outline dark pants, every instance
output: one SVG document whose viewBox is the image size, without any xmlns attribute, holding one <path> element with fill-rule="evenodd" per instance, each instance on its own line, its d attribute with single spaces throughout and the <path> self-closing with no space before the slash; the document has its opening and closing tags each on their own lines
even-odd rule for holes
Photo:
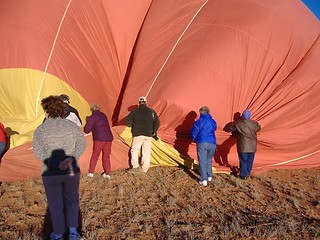
<svg viewBox="0 0 320 240">
<path fill-rule="evenodd" d="M 240 162 L 240 177 L 243 178 L 249 177 L 252 169 L 255 155 L 255 153 L 253 152 L 249 153 L 238 153 L 239 158 Z"/>
<path fill-rule="evenodd" d="M 73 175 L 68 175 L 46 176 L 42 177 L 43 182 L 46 194 L 53 227 L 53 232 L 58 234 L 62 234 L 66 231 L 66 227 L 78 227 L 79 203 L 79 187 L 80 173 L 77 173 Z"/>
<path fill-rule="evenodd" d="M 92 156 L 91 156 L 89 168 L 89 173 L 93 173 L 95 172 L 95 168 L 100 154 L 102 151 L 102 164 L 104 171 L 107 175 L 110 175 L 111 171 L 111 161 L 110 163 L 111 148 L 112 142 L 110 141 L 106 142 L 98 141 L 94 141 L 93 146 Z"/>
</svg>

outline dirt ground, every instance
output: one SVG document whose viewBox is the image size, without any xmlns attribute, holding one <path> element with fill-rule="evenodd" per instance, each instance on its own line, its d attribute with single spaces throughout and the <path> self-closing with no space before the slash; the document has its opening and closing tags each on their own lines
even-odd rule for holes
<svg viewBox="0 0 320 240">
<path fill-rule="evenodd" d="M 276 170 L 257 175 L 247 180 L 242 180 L 234 176 L 226 174 L 215 174 L 212 182 L 206 187 L 200 186 L 198 182 L 198 173 L 179 167 L 154 167 L 146 174 L 131 174 L 124 170 L 112 172 L 112 180 L 105 180 L 98 174 L 91 178 L 81 176 L 80 189 L 80 231 L 85 239 L 148 239 L 266 239 L 270 240 L 281 239 L 320 239 L 320 168 L 297 170 Z M 34 180 L 2 183 L 0 187 L 0 239 L 46 239 L 51 231 L 51 224 L 42 182 L 39 178 Z"/>
</svg>

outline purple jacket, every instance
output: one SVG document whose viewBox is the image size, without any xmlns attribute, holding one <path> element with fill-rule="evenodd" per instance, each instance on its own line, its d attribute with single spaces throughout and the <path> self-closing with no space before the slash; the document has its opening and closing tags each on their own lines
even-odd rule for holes
<svg viewBox="0 0 320 240">
<path fill-rule="evenodd" d="M 87 118 L 87 121 L 84 127 L 84 132 L 87 133 L 92 132 L 93 140 L 94 141 L 101 141 L 105 142 L 113 140 L 113 136 L 111 131 L 107 117 L 104 113 L 98 110 L 91 113 L 93 114 Z"/>
</svg>

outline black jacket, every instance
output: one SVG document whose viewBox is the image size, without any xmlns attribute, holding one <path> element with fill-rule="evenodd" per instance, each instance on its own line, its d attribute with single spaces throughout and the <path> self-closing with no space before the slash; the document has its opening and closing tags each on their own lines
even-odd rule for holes
<svg viewBox="0 0 320 240">
<path fill-rule="evenodd" d="M 73 112 L 78 118 L 81 124 L 82 124 L 82 121 L 78 112 L 77 109 L 76 109 L 68 104 L 69 103 L 64 103 L 65 109 L 65 118 L 67 118 L 69 116 L 70 112 Z"/>
<path fill-rule="evenodd" d="M 133 128 L 131 130 L 133 137 L 138 136 L 149 136 L 147 137 L 155 136 L 160 125 L 160 122 L 159 118 L 154 110 L 146 106 L 146 104 L 141 104 L 138 108 L 132 111 L 128 116 L 126 120 L 126 125 Z"/>
</svg>

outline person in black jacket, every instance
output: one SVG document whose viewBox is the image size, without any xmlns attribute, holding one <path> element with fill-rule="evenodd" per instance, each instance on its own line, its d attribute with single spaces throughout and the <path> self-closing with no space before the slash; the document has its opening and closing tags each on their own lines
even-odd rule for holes
<svg viewBox="0 0 320 240">
<path fill-rule="evenodd" d="M 70 105 L 70 100 L 69 96 L 65 94 L 61 94 L 60 97 L 63 100 L 65 108 L 65 118 L 75 123 L 80 127 L 82 125 L 82 121 L 79 114 L 77 109 L 76 109 Z"/>
<path fill-rule="evenodd" d="M 139 107 L 131 112 L 128 116 L 126 120 L 126 126 L 131 127 L 131 131 L 133 136 L 131 150 L 131 163 L 132 167 L 129 171 L 133 173 L 139 172 L 139 153 L 142 146 L 142 155 L 141 168 L 142 172 L 146 173 L 148 171 L 150 164 L 151 149 L 152 137 L 157 138 L 157 131 L 160 125 L 160 121 L 155 111 L 147 106 L 147 101 L 146 97 L 139 97 Z"/>
</svg>

